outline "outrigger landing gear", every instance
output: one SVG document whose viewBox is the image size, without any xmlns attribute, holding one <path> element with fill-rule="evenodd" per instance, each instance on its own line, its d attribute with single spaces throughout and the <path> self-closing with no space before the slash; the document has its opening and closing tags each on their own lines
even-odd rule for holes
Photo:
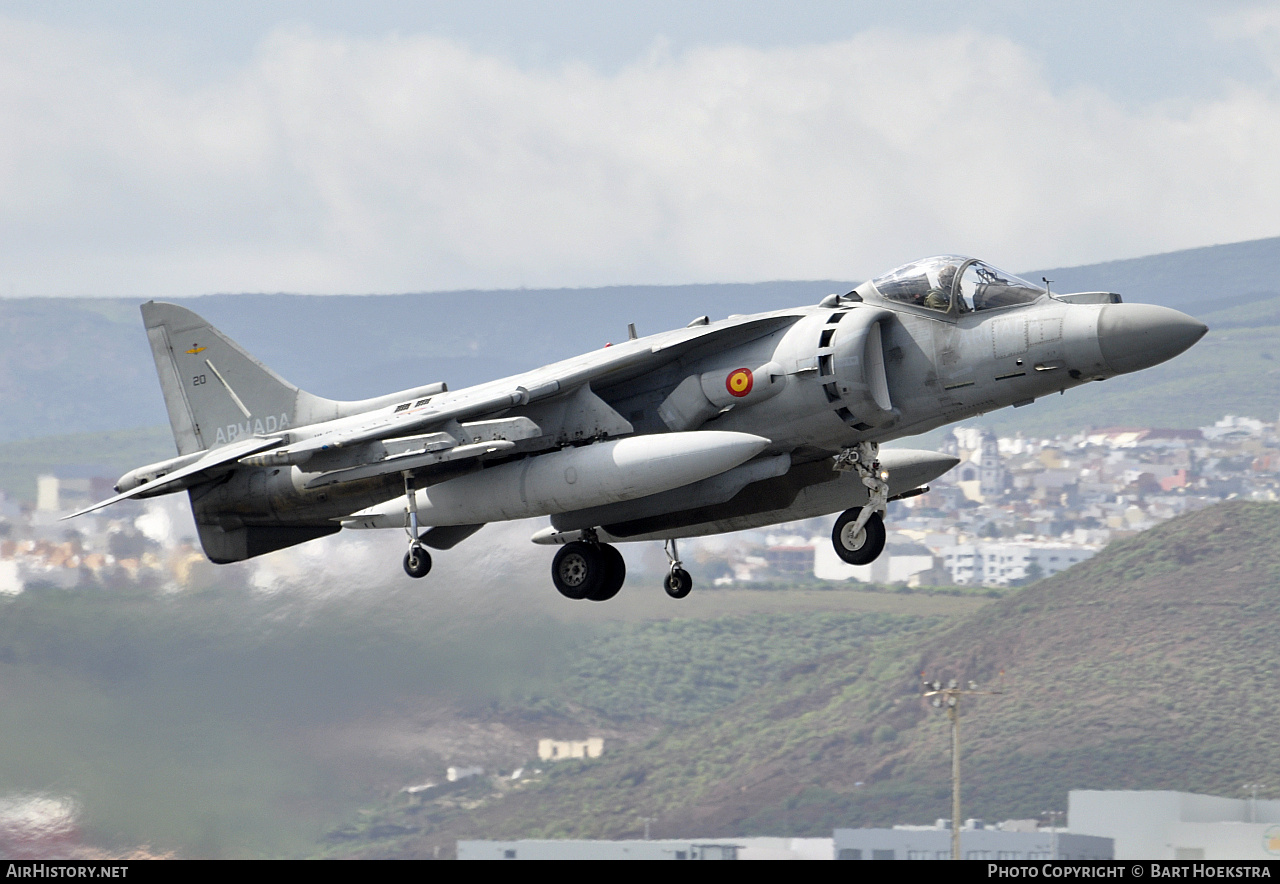
<svg viewBox="0 0 1280 884">
<path fill-rule="evenodd" d="M 432 567 L 432 560 L 430 554 L 420 545 L 414 544 L 404 558 L 404 568 L 409 577 L 420 578 L 426 576 Z"/>
<path fill-rule="evenodd" d="M 617 595 L 625 581 L 626 571 L 625 562 L 620 552 L 613 546 L 599 542 L 594 531 L 584 532 L 584 539 L 566 544 L 557 552 L 552 565 L 552 578 L 557 590 L 565 597 L 576 600 L 606 601 Z"/>
<path fill-rule="evenodd" d="M 689 595 L 692 589 L 692 579 L 688 572 L 682 568 L 682 564 L 679 558 L 675 539 L 671 538 L 664 542 L 664 550 L 670 562 L 670 570 L 664 581 L 664 589 L 669 596 L 676 599 L 682 599 Z"/>
<path fill-rule="evenodd" d="M 406 474 L 404 478 L 407 500 L 407 521 L 406 530 L 410 539 L 409 549 L 403 563 L 406 573 L 413 578 L 422 578 L 428 574 L 432 566 L 431 556 L 422 545 L 420 541 L 416 495 L 412 477 Z"/>
<path fill-rule="evenodd" d="M 834 469 L 841 472 L 856 471 L 868 490 L 869 498 L 867 506 L 848 509 L 838 518 L 832 533 L 833 548 L 842 560 L 853 565 L 866 565 L 875 560 L 883 550 L 887 538 L 883 520 L 886 514 L 889 488 L 886 473 L 881 471 L 878 456 L 878 443 L 864 442 L 842 451 L 835 460 Z"/>
</svg>

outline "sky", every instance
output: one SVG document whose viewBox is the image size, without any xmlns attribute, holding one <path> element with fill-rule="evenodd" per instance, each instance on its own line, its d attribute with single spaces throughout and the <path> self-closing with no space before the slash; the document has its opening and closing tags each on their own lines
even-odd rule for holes
<svg viewBox="0 0 1280 884">
<path fill-rule="evenodd" d="M 1280 5 L 1243 2 L 976 3 L 752 2 L 286 2 L 0 2 L 0 296 L 180 297 L 215 292 L 384 293 L 463 289 L 865 278 L 928 253 L 972 253 L 1011 270 L 1089 263 L 1280 234 Z"/>
</svg>

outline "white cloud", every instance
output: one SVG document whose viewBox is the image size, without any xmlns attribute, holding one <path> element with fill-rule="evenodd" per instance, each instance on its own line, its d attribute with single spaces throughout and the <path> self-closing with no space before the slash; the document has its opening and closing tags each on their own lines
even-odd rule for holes
<svg viewBox="0 0 1280 884">
<path fill-rule="evenodd" d="M 1280 75 L 1280 9 L 1271 4 L 1261 4 L 1223 12 L 1210 19 L 1210 28 L 1218 42 L 1251 45 L 1256 51 L 1262 62 L 1268 66 L 1273 75 Z"/>
<path fill-rule="evenodd" d="M 0 293 L 171 295 L 250 290 L 325 292 L 789 278 L 857 278 L 927 252 L 972 251 L 1013 269 L 1111 258 L 1279 234 L 1273 207 L 1280 196 L 1280 103 L 1273 84 L 1231 86 L 1211 100 L 1130 110 L 1092 91 L 1052 91 L 1034 58 L 1010 41 L 967 32 L 932 37 L 874 30 L 836 44 L 760 50 L 729 46 L 669 54 L 660 49 L 608 76 L 581 65 L 533 71 L 446 40 L 419 35 L 357 40 L 288 29 L 271 33 L 250 63 L 212 85 L 191 86 L 139 68 L 100 39 L 0 20 Z"/>
</svg>

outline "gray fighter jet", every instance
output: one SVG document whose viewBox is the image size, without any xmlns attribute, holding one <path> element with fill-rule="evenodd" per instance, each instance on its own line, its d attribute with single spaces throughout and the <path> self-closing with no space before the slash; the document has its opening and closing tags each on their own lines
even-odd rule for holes
<svg viewBox="0 0 1280 884">
<path fill-rule="evenodd" d="M 441 382 L 362 401 L 335 401 L 308 394 L 280 378 L 199 316 L 177 305 L 149 302 L 141 307 L 179 455 L 123 475 L 114 496 L 72 516 L 121 500 L 188 491 L 204 553 L 215 563 L 235 562 L 349 529 L 393 528 L 408 531 L 407 574 L 423 578 L 432 566 L 427 548 L 447 551 L 489 522 L 550 515 L 551 524 L 531 537 L 535 543 L 561 545 L 552 562 L 552 582 L 568 598 L 602 601 L 618 594 L 626 571 L 613 542 L 663 540 L 671 564 L 664 588 L 675 599 L 688 595 L 693 583 L 679 561 L 676 540 L 841 512 L 831 536 L 837 554 L 851 564 L 869 564 L 884 548 L 886 503 L 921 493 L 957 460 L 932 451 L 881 449 L 879 444 L 1162 362 L 1192 346 L 1207 330 L 1203 323 L 1166 307 L 1123 303 L 1116 293 L 1057 294 L 972 258 L 940 255 L 904 266 L 815 305 L 713 321 L 703 316 L 681 329 L 627 341 L 513 377 L 452 392 Z"/>
</svg>

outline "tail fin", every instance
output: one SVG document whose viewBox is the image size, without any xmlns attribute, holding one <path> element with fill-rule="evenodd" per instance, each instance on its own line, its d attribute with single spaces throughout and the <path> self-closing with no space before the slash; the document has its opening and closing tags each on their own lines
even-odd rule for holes
<svg viewBox="0 0 1280 884">
<path fill-rule="evenodd" d="M 293 426 L 335 418 L 345 411 L 343 403 L 311 395 L 284 380 L 195 313 L 180 306 L 148 301 L 141 309 L 175 439 L 180 455 L 217 448 L 248 436 L 275 433 Z"/>
</svg>

